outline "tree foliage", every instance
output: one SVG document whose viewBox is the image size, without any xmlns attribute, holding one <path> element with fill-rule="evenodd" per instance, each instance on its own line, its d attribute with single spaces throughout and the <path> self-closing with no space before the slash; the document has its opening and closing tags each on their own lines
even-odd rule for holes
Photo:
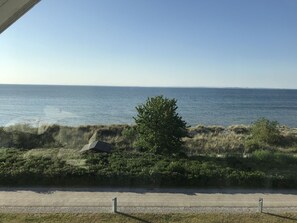
<svg viewBox="0 0 297 223">
<path fill-rule="evenodd" d="M 186 123 L 182 118 L 177 112 L 178 105 L 176 105 L 177 101 L 174 99 L 169 99 L 162 96 L 155 96 L 157 97 L 148 98 L 145 104 L 140 105 L 136 107 L 138 113 L 136 117 L 134 117 L 136 124 L 136 128 L 138 135 L 138 137 L 136 145 L 141 148 L 147 151 L 150 151 L 154 153 L 165 154 L 176 154 L 180 152 L 183 144 L 182 138 L 187 136 Z"/>
</svg>

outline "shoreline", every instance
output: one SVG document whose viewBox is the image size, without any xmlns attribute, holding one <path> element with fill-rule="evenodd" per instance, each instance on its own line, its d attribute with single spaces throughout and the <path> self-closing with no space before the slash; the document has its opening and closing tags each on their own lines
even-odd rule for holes
<svg viewBox="0 0 297 223">
<path fill-rule="evenodd" d="M 121 85 L 117 85 L 119 86 L 113 85 L 92 85 L 84 84 L 86 85 L 72 84 L 41 84 L 43 83 L 29 84 L 30 83 L 22 84 L 2 83 L 0 83 L 0 86 L 45 86 L 56 87 L 54 86 L 61 87 L 91 87 L 112 88 L 140 88 L 165 89 L 226 89 L 253 90 L 297 90 L 296 88 L 287 88 L 275 87 L 271 88 L 267 87 L 244 87 L 224 86 L 148 86 L 128 85 L 125 86 Z"/>
</svg>

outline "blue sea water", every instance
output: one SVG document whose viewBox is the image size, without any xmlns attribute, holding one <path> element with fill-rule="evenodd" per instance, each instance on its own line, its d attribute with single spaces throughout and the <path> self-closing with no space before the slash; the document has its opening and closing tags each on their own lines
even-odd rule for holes
<svg viewBox="0 0 297 223">
<path fill-rule="evenodd" d="M 51 124 L 55 123 L 58 124 L 75 126 L 88 124 L 92 125 L 97 124 L 130 124 L 134 123 L 133 117 L 136 113 L 135 106 L 145 102 L 148 97 L 159 95 L 177 99 L 178 108 L 178 112 L 189 125 L 194 126 L 199 124 L 210 125 L 219 125 L 226 126 L 236 124 L 249 124 L 259 118 L 264 117 L 277 121 L 281 124 L 287 125 L 293 127 L 297 127 L 297 90 L 261 89 L 186 88 L 153 88 L 131 87 L 107 87 L 85 86 L 53 86 L 31 85 L 0 85 L 0 126 L 4 126 L 22 123 L 26 123 L 34 125 Z"/>
</svg>

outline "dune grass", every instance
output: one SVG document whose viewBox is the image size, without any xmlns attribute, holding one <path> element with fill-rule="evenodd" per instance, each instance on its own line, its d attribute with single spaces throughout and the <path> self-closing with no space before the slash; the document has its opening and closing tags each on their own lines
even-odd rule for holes
<svg viewBox="0 0 297 223">
<path fill-rule="evenodd" d="M 184 139 L 188 154 L 194 155 L 201 154 L 218 154 L 235 153 L 242 154 L 244 151 L 244 143 L 246 139 L 247 135 L 237 134 L 233 132 L 226 132 L 224 133 L 207 133 L 197 134 L 191 138 L 186 138 Z"/>
<path fill-rule="evenodd" d="M 233 223 L 237 222 L 246 223 L 252 223 L 256 222 L 267 223 L 271 223 L 290 222 L 297 221 L 297 213 L 288 213 L 280 214 L 266 213 L 260 214 L 256 213 L 250 214 L 235 214 L 213 213 L 185 214 L 127 214 L 123 213 L 113 214 L 107 214 L 91 213 L 89 214 L 0 214 L 0 222 L 11 223 L 23 223 L 27 222 L 34 223 L 64 223 L 68 222 L 75 223 L 85 223 L 83 222 L 94 223 L 100 222 L 109 223 L 115 223 L 119 222 L 124 223 L 134 223 L 138 222 L 151 223 L 163 223 L 167 222 L 176 223 L 182 222 L 189 223 L 211 223 L 224 222 Z"/>
<path fill-rule="evenodd" d="M 16 125 L 8 127 L 0 127 L 0 148 L 35 149 L 49 149 L 60 148 L 78 150 L 91 141 L 100 140 L 111 144 L 113 147 L 126 150 L 131 150 L 135 149 L 134 143 L 137 135 L 132 126 L 125 125 L 95 126 L 83 126 L 75 127 L 54 125 L 52 126 L 42 126 L 38 128 L 34 128 L 27 125 Z M 188 130 L 190 136 L 183 139 L 185 143 L 186 152 L 188 155 L 215 154 L 241 154 L 250 153 L 254 151 L 253 147 L 263 150 L 278 151 L 285 153 L 297 153 L 297 129 L 284 126 L 278 126 L 279 137 L 277 143 L 258 142 L 259 139 L 250 140 L 252 126 L 236 125 L 227 127 L 217 126 L 207 126 L 199 125 L 194 127 L 190 127 Z M 59 150 L 59 156 L 64 156 L 65 151 Z M 52 150 L 47 153 L 51 153 L 55 156 L 57 152 Z M 83 165 L 83 161 L 79 161 L 77 165 Z M 75 158 L 68 158 L 73 160 Z"/>
</svg>

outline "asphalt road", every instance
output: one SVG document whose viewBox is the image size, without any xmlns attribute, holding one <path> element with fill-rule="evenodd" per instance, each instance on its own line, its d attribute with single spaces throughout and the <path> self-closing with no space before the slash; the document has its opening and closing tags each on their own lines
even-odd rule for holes
<svg viewBox="0 0 297 223">
<path fill-rule="evenodd" d="M 136 189 L 122 188 L 102 188 L 98 189 L 94 188 L 0 188 L 0 212 L 76 212 L 80 213 L 87 212 L 111 212 L 112 198 L 117 197 L 118 203 L 118 210 L 122 212 L 224 212 L 256 212 L 258 209 L 259 198 L 263 198 L 264 204 L 264 211 L 278 211 L 282 212 L 286 211 L 293 212 L 297 212 L 297 190 L 242 190 L 230 189 L 226 190 L 216 189 L 148 189 L 140 188 Z"/>
</svg>

